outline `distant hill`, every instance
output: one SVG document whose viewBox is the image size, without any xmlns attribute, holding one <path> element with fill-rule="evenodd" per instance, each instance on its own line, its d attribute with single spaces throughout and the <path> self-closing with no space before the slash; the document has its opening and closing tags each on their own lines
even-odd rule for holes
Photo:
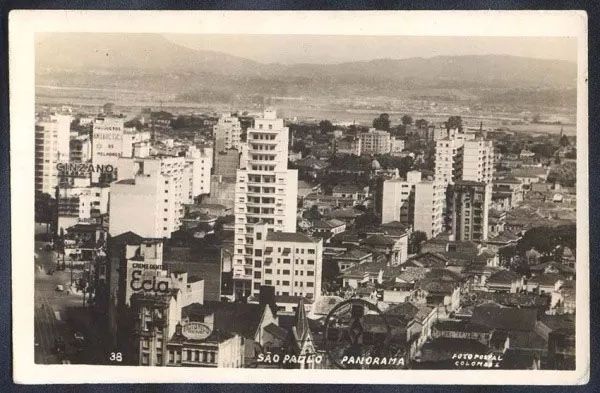
<svg viewBox="0 0 600 393">
<path fill-rule="evenodd" d="M 133 71 L 145 73 L 183 73 L 224 75 L 234 77 L 280 78 L 285 77 L 328 79 L 330 83 L 366 82 L 387 80 L 403 82 L 420 86 L 459 87 L 463 84 L 467 86 L 514 87 L 547 87 L 554 88 L 573 87 L 576 79 L 576 64 L 567 61 L 536 59 L 501 55 L 461 56 L 443 56 L 428 58 L 386 59 L 335 64 L 296 64 L 292 65 L 264 64 L 219 52 L 189 49 L 171 42 L 159 35 L 149 34 L 77 34 L 67 33 L 42 36 L 36 41 L 36 64 L 38 72 L 61 70 L 80 72 L 104 72 L 129 74 Z"/>
</svg>

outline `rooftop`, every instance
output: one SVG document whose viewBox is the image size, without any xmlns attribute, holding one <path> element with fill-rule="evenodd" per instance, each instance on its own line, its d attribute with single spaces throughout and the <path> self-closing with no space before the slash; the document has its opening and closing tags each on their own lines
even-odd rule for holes
<svg viewBox="0 0 600 393">
<path fill-rule="evenodd" d="M 270 241 L 290 242 L 309 243 L 315 243 L 318 241 L 311 238 L 301 233 L 291 232 L 269 232 L 267 235 L 267 240 Z"/>
<path fill-rule="evenodd" d="M 228 303 L 216 301 L 208 301 L 203 304 L 194 303 L 182 308 L 182 316 L 187 317 L 191 320 L 203 321 L 205 316 L 214 315 L 214 329 L 228 333 L 237 333 L 249 339 L 254 339 L 265 311 L 265 305 L 244 303 Z"/>
<path fill-rule="evenodd" d="M 525 308 L 523 309 L 506 307 L 490 304 L 475 306 L 471 322 L 497 329 L 512 331 L 532 331 L 535 327 L 537 319 L 537 310 Z"/>
</svg>

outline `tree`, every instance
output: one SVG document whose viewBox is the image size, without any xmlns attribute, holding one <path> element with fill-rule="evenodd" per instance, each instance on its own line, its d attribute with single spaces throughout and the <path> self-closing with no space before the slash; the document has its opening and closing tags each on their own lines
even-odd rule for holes
<svg viewBox="0 0 600 393">
<path fill-rule="evenodd" d="M 312 221 L 317 220 L 321 220 L 322 216 L 319 211 L 317 206 L 313 204 L 313 206 L 304 212 L 303 217 L 308 220 Z"/>
<path fill-rule="evenodd" d="M 46 193 L 37 192 L 35 196 L 34 217 L 36 222 L 48 224 L 52 224 L 54 222 L 56 210 L 56 200 L 50 195 Z"/>
<path fill-rule="evenodd" d="M 519 241 L 517 244 L 517 250 L 521 255 L 530 249 L 535 248 L 539 252 L 546 255 L 552 254 L 560 241 L 554 228 L 543 226 L 541 227 L 535 227 L 527 231 Z"/>
<path fill-rule="evenodd" d="M 333 132 L 334 128 L 333 124 L 328 120 L 322 120 L 321 122 L 320 120 L 319 126 L 322 134 L 326 134 L 332 132 Z"/>
<path fill-rule="evenodd" d="M 564 162 L 559 166 L 552 169 L 549 173 L 547 179 L 547 183 L 558 183 L 562 186 L 567 187 L 574 187 L 576 183 L 576 164 L 573 162 Z"/>
<path fill-rule="evenodd" d="M 531 147 L 531 151 L 536 154 L 537 158 L 549 158 L 553 157 L 556 151 L 556 147 L 553 144 L 549 143 L 538 143 Z"/>
<path fill-rule="evenodd" d="M 565 147 L 569 146 L 570 144 L 569 138 L 566 135 L 562 135 L 559 142 L 560 144 L 560 146 Z"/>
<path fill-rule="evenodd" d="M 413 232 L 412 232 L 409 238 L 409 247 L 410 253 L 417 253 L 417 254 L 421 252 L 422 243 L 427 240 L 427 236 L 425 232 L 419 231 L 415 231 Z"/>
<path fill-rule="evenodd" d="M 460 116 L 450 116 L 447 121 L 446 124 L 446 128 L 449 129 L 457 129 L 461 132 L 463 130 L 462 119 Z"/>
<path fill-rule="evenodd" d="M 407 125 L 412 125 L 413 121 L 413 118 L 409 115 L 403 115 L 401 119 L 402 124 L 406 126 Z"/>
<path fill-rule="evenodd" d="M 373 127 L 379 130 L 383 130 L 388 131 L 390 130 L 390 123 L 389 114 L 385 113 L 383 113 L 373 120 Z"/>
<path fill-rule="evenodd" d="M 429 124 L 427 120 L 423 119 L 419 119 L 415 121 L 415 125 L 418 129 L 422 129 L 427 128 Z"/>
</svg>

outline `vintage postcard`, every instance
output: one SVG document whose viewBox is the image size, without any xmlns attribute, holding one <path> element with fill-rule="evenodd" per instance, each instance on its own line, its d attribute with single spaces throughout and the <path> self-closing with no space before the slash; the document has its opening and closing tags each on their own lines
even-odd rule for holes
<svg viewBox="0 0 600 393">
<path fill-rule="evenodd" d="M 587 15 L 583 12 L 367 12 L 13 11 L 9 16 L 14 378 L 17 383 L 176 382 L 515 384 L 585 384 L 589 378 Z"/>
</svg>

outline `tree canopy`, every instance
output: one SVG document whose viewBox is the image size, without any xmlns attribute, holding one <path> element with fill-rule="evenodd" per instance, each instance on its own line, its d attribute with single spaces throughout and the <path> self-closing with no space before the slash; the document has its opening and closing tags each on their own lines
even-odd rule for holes
<svg viewBox="0 0 600 393">
<path fill-rule="evenodd" d="M 415 121 L 415 125 L 418 129 L 427 128 L 429 124 L 427 120 L 423 119 L 419 119 Z"/>
<path fill-rule="evenodd" d="M 332 132 L 333 132 L 334 128 L 333 124 L 328 120 L 322 120 L 321 122 L 320 120 L 319 126 L 322 134 L 326 134 Z"/>
<path fill-rule="evenodd" d="M 462 120 L 461 116 L 450 116 L 447 121 L 446 124 L 446 128 L 449 129 L 457 129 L 462 132 L 463 127 Z"/>
<path fill-rule="evenodd" d="M 373 127 L 379 130 L 383 130 L 388 131 L 390 130 L 390 121 L 389 114 L 385 113 L 383 113 L 373 120 Z"/>
<path fill-rule="evenodd" d="M 407 125 L 412 125 L 413 121 L 413 118 L 409 115 L 403 115 L 401 119 L 402 124 L 406 126 Z"/>
</svg>

